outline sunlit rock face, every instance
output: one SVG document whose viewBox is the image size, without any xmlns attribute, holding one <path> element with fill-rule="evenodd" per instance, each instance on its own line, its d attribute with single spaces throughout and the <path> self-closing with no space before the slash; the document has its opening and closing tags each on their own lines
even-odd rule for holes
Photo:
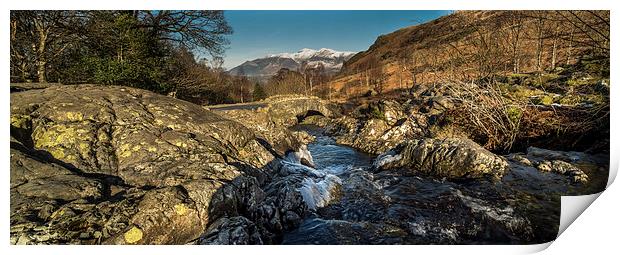
<svg viewBox="0 0 620 255">
<path fill-rule="evenodd" d="M 141 186 L 148 185 L 157 186 L 174 185 L 185 179 L 213 178 L 218 179 L 233 179 L 239 174 L 234 171 L 225 171 L 225 155 L 237 158 L 255 167 L 262 167 L 272 160 L 272 156 L 255 141 L 253 132 L 236 122 L 225 119 L 193 104 L 141 90 L 117 87 L 79 86 L 61 86 L 38 91 L 30 91 L 11 95 L 11 115 L 14 120 L 12 126 L 13 130 L 28 133 L 34 149 L 48 152 L 56 159 L 73 166 L 87 173 L 116 174 L 128 184 Z M 250 155 L 244 152 L 251 151 L 256 152 Z"/>
<path fill-rule="evenodd" d="M 488 176 L 499 179 L 505 174 L 508 169 L 508 163 L 503 157 L 493 154 L 472 141 L 465 139 L 452 138 L 444 139 L 435 139 L 427 138 L 427 139 L 407 141 L 388 152 L 377 157 L 375 164 L 375 168 L 382 169 L 396 169 L 407 172 L 412 175 L 417 174 L 424 174 L 442 178 L 456 179 L 467 178 L 478 178 Z"/>
<path fill-rule="evenodd" d="M 199 238 L 213 221 L 225 215 L 245 215 L 253 220 L 281 225 L 292 215 L 283 209 L 280 214 L 266 213 L 264 208 L 279 208 L 281 203 L 289 203 L 291 208 L 299 207 L 303 202 L 298 192 L 299 201 L 270 198 L 279 195 L 280 190 L 263 191 L 260 187 L 269 179 L 273 170 L 281 168 L 276 154 L 270 152 L 271 144 L 262 144 L 253 131 L 238 122 L 220 116 L 197 105 L 138 89 L 110 86 L 81 85 L 77 86 L 53 86 L 46 89 L 11 93 L 11 243 L 38 243 L 183 244 Z M 275 234 L 283 229 L 274 227 L 271 231 Z M 303 206 L 295 213 L 303 215 Z"/>
</svg>

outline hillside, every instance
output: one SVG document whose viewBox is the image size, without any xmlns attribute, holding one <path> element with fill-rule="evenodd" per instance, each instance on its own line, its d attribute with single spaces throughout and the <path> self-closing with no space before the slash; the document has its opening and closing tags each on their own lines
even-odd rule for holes
<svg viewBox="0 0 620 255">
<path fill-rule="evenodd" d="M 414 84 L 432 84 L 447 80 L 457 80 L 466 81 L 516 73 L 518 74 L 552 72 L 574 64 L 586 56 L 609 54 L 608 40 L 609 36 L 609 11 L 598 12 L 584 11 L 578 12 L 538 11 L 458 11 L 426 23 L 408 27 L 378 37 L 368 50 L 357 54 L 345 62 L 340 74 L 330 83 L 324 89 L 345 97 L 363 94 L 370 89 L 386 91 L 409 88 Z"/>
</svg>

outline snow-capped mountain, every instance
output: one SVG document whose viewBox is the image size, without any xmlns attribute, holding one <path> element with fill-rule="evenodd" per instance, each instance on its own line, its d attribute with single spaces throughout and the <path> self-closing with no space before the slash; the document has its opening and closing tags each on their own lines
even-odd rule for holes
<svg viewBox="0 0 620 255">
<path fill-rule="evenodd" d="M 319 50 L 305 48 L 295 53 L 286 53 L 272 54 L 265 57 L 245 62 L 239 66 L 235 67 L 228 71 L 231 75 L 241 75 L 255 77 L 267 77 L 275 74 L 282 68 L 286 68 L 292 70 L 297 70 L 304 65 L 311 67 L 316 67 L 322 64 L 326 73 L 336 73 L 341 69 L 344 62 L 357 53 L 355 52 L 344 52 L 336 51 L 331 49 L 323 48 Z"/>
</svg>

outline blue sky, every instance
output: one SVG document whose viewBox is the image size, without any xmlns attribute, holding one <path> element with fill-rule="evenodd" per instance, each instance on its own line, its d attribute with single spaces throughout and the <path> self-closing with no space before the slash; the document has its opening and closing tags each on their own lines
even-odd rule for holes
<svg viewBox="0 0 620 255">
<path fill-rule="evenodd" d="M 246 61 L 282 52 L 296 52 L 303 48 L 310 48 L 314 49 L 329 48 L 340 51 L 362 51 L 367 49 L 379 35 L 389 33 L 401 28 L 425 22 L 446 15 L 450 11 L 309 11 L 225 11 L 225 16 L 234 33 L 228 37 L 230 44 L 226 52 L 224 66 L 229 69 Z"/>
</svg>

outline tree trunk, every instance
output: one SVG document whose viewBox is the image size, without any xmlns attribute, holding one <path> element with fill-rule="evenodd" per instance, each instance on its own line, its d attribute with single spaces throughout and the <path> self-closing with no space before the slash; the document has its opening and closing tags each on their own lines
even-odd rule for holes
<svg viewBox="0 0 620 255">
<path fill-rule="evenodd" d="M 46 44 L 45 46 L 45 41 L 41 41 L 39 45 L 39 47 L 37 55 L 38 55 L 37 68 L 38 81 L 41 83 L 45 83 L 47 82 L 46 71 L 47 60 L 45 54 L 45 50 Z"/>
<path fill-rule="evenodd" d="M 559 26 L 558 28 L 557 24 L 554 30 L 553 37 L 552 57 L 552 61 L 551 66 L 552 70 L 555 70 L 556 66 L 557 58 L 557 52 L 558 36 L 558 32 Z"/>
<path fill-rule="evenodd" d="M 556 66 L 556 62 L 557 48 L 557 40 L 555 37 L 553 41 L 552 56 L 552 62 L 551 64 L 552 70 L 555 70 Z"/>
<path fill-rule="evenodd" d="M 542 71 L 542 59 L 544 43 L 544 21 L 543 17 L 539 17 L 537 31 L 538 35 L 537 52 L 537 71 L 540 72 Z M 538 14 L 541 15 L 543 14 Z"/>
<path fill-rule="evenodd" d="M 538 72 L 542 71 L 542 39 L 541 39 L 538 44 L 539 44 L 537 52 L 537 70 Z"/>
<path fill-rule="evenodd" d="M 566 64 L 569 65 L 570 63 L 572 51 L 574 35 L 575 28 L 573 27 L 570 34 L 569 43 L 567 51 L 567 60 Z"/>
<path fill-rule="evenodd" d="M 35 21 L 35 26 L 38 32 L 39 40 L 38 46 L 36 51 L 37 53 L 37 71 L 38 81 L 41 83 L 47 83 L 46 70 L 47 61 L 46 54 L 46 44 L 48 36 L 48 32 L 49 30 L 44 27 L 41 21 Z"/>
<path fill-rule="evenodd" d="M 368 90 L 372 89 L 370 87 L 370 81 L 369 70 L 367 70 L 366 73 L 366 86 Z"/>
<path fill-rule="evenodd" d="M 403 69 L 401 66 L 399 74 L 399 90 L 402 90 L 402 86 L 403 80 L 402 75 Z"/>
<path fill-rule="evenodd" d="M 519 73 L 519 64 L 520 64 L 518 52 L 518 46 L 519 41 L 518 37 L 517 37 L 513 47 L 513 73 Z"/>
</svg>

